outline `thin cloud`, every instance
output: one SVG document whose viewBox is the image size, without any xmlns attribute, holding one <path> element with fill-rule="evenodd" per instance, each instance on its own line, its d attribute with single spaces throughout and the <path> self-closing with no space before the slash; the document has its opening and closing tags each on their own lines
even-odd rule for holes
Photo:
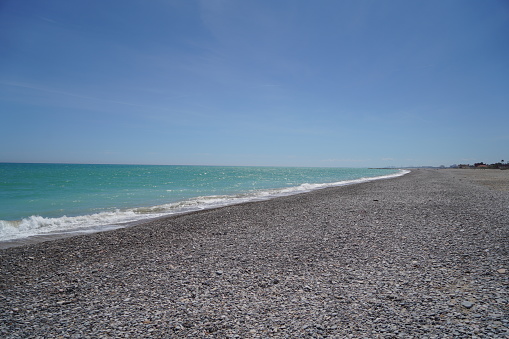
<svg viewBox="0 0 509 339">
<path fill-rule="evenodd" d="M 41 16 L 38 16 L 38 18 L 44 21 L 54 24 L 58 24 L 58 22 L 49 18 Z"/>
<path fill-rule="evenodd" d="M 4 82 L 0 82 L 0 85 L 29 89 L 42 92 L 55 94 L 65 96 L 84 99 L 88 100 L 97 101 L 122 105 L 142 108 L 156 110 L 160 110 L 163 108 L 129 102 L 109 99 L 102 98 L 73 93 L 40 86 L 31 84 L 23 83 Z"/>
</svg>

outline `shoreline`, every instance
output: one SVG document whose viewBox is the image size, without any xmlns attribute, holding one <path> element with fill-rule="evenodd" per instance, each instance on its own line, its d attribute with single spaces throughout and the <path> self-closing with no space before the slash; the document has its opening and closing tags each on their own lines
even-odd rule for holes
<svg viewBox="0 0 509 339">
<path fill-rule="evenodd" d="M 103 336 L 208 337 L 391 337 L 505 337 L 509 335 L 509 241 L 509 195 L 507 191 L 491 189 L 490 185 L 504 179 L 490 178 L 487 186 L 454 170 L 414 170 L 410 173 L 396 178 L 330 188 L 294 195 L 172 216 L 127 228 L 0 250 L 0 335 L 5 338 L 70 336 L 97 337 Z"/>
<path fill-rule="evenodd" d="M 202 205 L 194 207 L 182 207 L 182 210 L 176 209 L 173 212 L 167 211 L 167 214 L 157 215 L 158 213 L 149 214 L 145 215 L 141 214 L 134 218 L 129 215 L 129 220 L 119 221 L 115 223 L 99 224 L 76 228 L 65 228 L 44 233 L 34 234 L 22 237 L 4 240 L 0 240 L 0 250 L 4 249 L 32 244 L 80 235 L 101 232 L 123 228 L 127 228 L 167 217 L 185 214 L 192 212 L 201 211 L 250 202 L 269 200 L 279 197 L 305 193 L 319 189 L 357 184 L 377 180 L 384 180 L 389 179 L 407 174 L 410 171 L 400 169 L 399 172 L 372 177 L 363 177 L 355 179 L 349 179 L 336 182 L 324 183 L 314 183 L 310 184 L 306 183 L 292 187 L 285 187 L 262 190 L 258 191 L 249 191 L 242 193 L 220 196 L 223 202 L 209 205 Z M 189 199 L 161 205 L 142 207 L 135 207 L 124 210 L 117 209 L 117 213 L 126 213 L 140 209 L 145 209 L 149 210 L 168 205 L 184 203 L 201 197 L 194 197 Z M 87 218 L 96 216 L 98 215 L 77 215 L 69 219 L 80 218 Z M 61 218 L 48 218 L 55 221 Z M 110 213 L 106 211 L 102 213 Z"/>
</svg>

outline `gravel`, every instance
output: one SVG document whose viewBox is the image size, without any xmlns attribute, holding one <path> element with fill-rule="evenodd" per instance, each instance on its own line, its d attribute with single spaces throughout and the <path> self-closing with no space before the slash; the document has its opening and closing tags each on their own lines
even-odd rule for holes
<svg viewBox="0 0 509 339">
<path fill-rule="evenodd" d="M 296 338 L 509 338 L 509 217 L 509 192 L 484 185 L 454 170 L 415 170 L 402 177 L 322 190 L 265 201 L 242 204 L 171 217 L 128 228 L 0 250 L 0 338 L 108 338 L 137 337 L 172 338 L 254 338 L 259 337 Z M 495 170 L 486 170 L 481 175 L 488 176 Z"/>
</svg>

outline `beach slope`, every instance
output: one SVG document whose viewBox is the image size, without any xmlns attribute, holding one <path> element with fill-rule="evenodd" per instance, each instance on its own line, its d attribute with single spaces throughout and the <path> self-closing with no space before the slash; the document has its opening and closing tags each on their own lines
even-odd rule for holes
<svg viewBox="0 0 509 339">
<path fill-rule="evenodd" d="M 315 191 L 307 193 L 170 217 L 129 228 L 0 250 L 0 337 L 11 338 L 50 337 L 261 337 L 467 337 L 504 338 L 509 336 L 509 193 L 495 182 L 506 183 L 508 176 L 488 170 L 474 174 L 491 176 L 487 186 L 458 170 L 415 170 L 401 177 Z"/>
</svg>

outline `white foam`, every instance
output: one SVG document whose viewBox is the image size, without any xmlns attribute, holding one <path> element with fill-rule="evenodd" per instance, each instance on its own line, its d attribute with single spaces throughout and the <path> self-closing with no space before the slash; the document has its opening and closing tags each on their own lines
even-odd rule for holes
<svg viewBox="0 0 509 339">
<path fill-rule="evenodd" d="M 105 212 L 89 215 L 71 217 L 65 216 L 57 218 L 48 218 L 40 216 L 33 216 L 21 220 L 11 221 L 0 220 L 0 240 L 3 241 L 16 239 L 45 234 L 52 234 L 62 232 L 76 231 L 77 232 L 83 229 L 104 225 L 110 225 L 120 223 L 124 223 L 139 219 L 133 211 L 121 211 L 117 210 L 112 212 Z"/>
<path fill-rule="evenodd" d="M 400 170 L 400 172 L 389 175 L 328 183 L 316 184 L 305 183 L 298 186 L 277 189 L 253 191 L 236 195 L 218 195 L 197 197 L 178 202 L 156 206 L 97 213 L 89 215 L 53 218 L 34 216 L 21 220 L 11 221 L 0 220 L 0 241 L 8 241 L 40 235 L 66 233 L 80 233 L 122 227 L 132 222 L 180 213 L 213 208 L 251 201 L 266 200 L 276 197 L 297 194 L 323 188 L 347 185 L 401 176 L 410 172 L 406 170 Z"/>
</svg>

